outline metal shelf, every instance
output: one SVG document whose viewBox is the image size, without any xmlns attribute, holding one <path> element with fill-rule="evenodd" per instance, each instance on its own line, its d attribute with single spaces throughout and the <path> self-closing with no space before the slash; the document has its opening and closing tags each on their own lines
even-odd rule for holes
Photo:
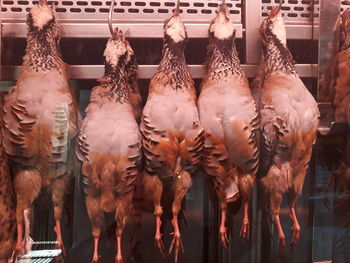
<svg viewBox="0 0 350 263">
<path fill-rule="evenodd" d="M 70 79 L 97 79 L 103 76 L 104 70 L 104 65 L 71 65 L 68 70 Z M 16 80 L 19 73 L 21 69 L 21 66 L 1 66 L 1 80 Z M 300 77 L 317 77 L 317 65 L 307 64 L 297 64 L 296 67 Z M 159 65 L 140 65 L 138 73 L 139 79 L 150 79 L 154 74 L 158 66 Z M 205 65 L 189 65 L 190 70 L 192 74 L 193 78 L 202 78 L 205 74 Z M 249 78 L 254 78 L 257 70 L 258 65 L 242 65 L 243 68 L 246 74 Z"/>
</svg>

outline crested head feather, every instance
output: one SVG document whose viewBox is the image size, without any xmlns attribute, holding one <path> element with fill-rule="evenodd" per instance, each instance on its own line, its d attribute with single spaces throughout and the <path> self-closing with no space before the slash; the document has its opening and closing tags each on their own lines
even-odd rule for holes
<svg viewBox="0 0 350 263">
<path fill-rule="evenodd" d="M 234 34 L 235 30 L 233 22 L 230 20 L 227 6 L 225 4 L 221 5 L 217 12 L 217 16 L 216 17 L 211 24 L 209 29 L 209 33 L 212 33 L 217 39 L 224 40 L 230 38 Z"/>
<path fill-rule="evenodd" d="M 46 4 L 41 5 L 39 4 L 33 7 L 30 12 L 32 19 L 34 27 L 35 26 L 41 29 L 50 21 L 54 18 L 51 7 L 50 7 Z"/>
<path fill-rule="evenodd" d="M 166 21 L 164 28 L 165 34 L 167 35 L 176 43 L 180 42 L 186 39 L 186 30 L 184 25 L 181 19 L 178 15 L 173 15 L 170 19 Z"/>
<path fill-rule="evenodd" d="M 120 58 L 124 56 L 125 58 L 125 64 L 127 64 L 130 60 L 132 55 L 134 54 L 132 49 L 127 41 L 120 38 L 116 39 L 115 38 L 111 38 L 108 42 L 105 49 L 104 54 L 106 62 L 112 66 L 117 66 L 120 61 Z"/>
</svg>

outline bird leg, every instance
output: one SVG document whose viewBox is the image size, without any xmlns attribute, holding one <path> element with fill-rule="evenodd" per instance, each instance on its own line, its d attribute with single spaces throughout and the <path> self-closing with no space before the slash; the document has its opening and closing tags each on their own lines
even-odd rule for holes
<svg viewBox="0 0 350 263">
<path fill-rule="evenodd" d="M 249 225 L 249 215 L 248 210 L 249 212 L 249 206 L 248 201 L 244 201 L 244 212 L 243 216 L 241 229 L 240 231 L 240 235 L 243 239 L 247 240 L 249 237 L 249 230 L 250 232 Z"/>
<path fill-rule="evenodd" d="M 156 220 L 156 226 L 155 241 L 155 245 L 161 253 L 164 258 L 164 249 L 165 251 L 164 245 L 162 240 L 161 227 L 162 222 L 161 221 L 161 215 L 163 214 L 163 210 L 161 206 L 161 201 L 163 190 L 163 184 L 161 180 L 156 176 L 153 176 L 154 183 L 153 186 L 154 209 L 154 213 Z"/>
<path fill-rule="evenodd" d="M 25 236 L 24 243 L 24 247 L 26 252 L 31 251 L 32 245 L 32 240 L 30 236 L 31 224 L 31 215 L 32 211 L 31 208 L 27 208 L 29 209 L 24 210 L 24 225 L 25 229 L 24 236 Z"/>
<path fill-rule="evenodd" d="M 174 261 L 176 263 L 178 262 L 178 257 L 179 247 L 184 254 L 184 250 L 181 238 L 181 235 L 178 223 L 178 214 L 181 208 L 182 201 L 189 189 L 192 183 L 191 175 L 187 171 L 183 171 L 178 173 L 174 179 L 174 200 L 172 206 L 172 213 L 173 215 L 172 224 L 174 228 L 174 232 L 172 233 L 173 237 L 169 250 L 169 254 L 171 254 L 174 247 L 175 258 Z"/>
<path fill-rule="evenodd" d="M 285 237 L 282 226 L 280 221 L 280 217 L 279 214 L 275 214 L 274 216 L 274 220 L 277 228 L 278 234 L 278 242 L 280 249 L 284 249 L 286 245 Z"/>
<path fill-rule="evenodd" d="M 297 244 L 300 238 L 301 230 L 301 228 L 297 218 L 296 211 L 296 200 L 293 198 L 294 199 L 289 202 L 290 213 L 290 217 L 293 222 L 292 230 L 293 232 L 291 244 L 292 248 L 294 248 Z"/>
<path fill-rule="evenodd" d="M 17 223 L 17 240 L 14 252 L 13 251 L 12 262 L 17 262 L 17 259 L 19 255 L 23 254 L 23 223 Z"/>
<path fill-rule="evenodd" d="M 87 195 L 85 199 L 86 206 L 92 229 L 92 235 L 94 242 L 94 250 L 92 260 L 93 263 L 97 263 L 100 262 L 100 257 L 98 253 L 99 237 L 100 239 L 102 221 L 103 217 L 103 214 L 99 204 L 100 202 L 99 200 L 95 199 L 90 195 Z M 87 188 L 87 192 L 88 191 L 92 189 Z"/>
<path fill-rule="evenodd" d="M 221 222 L 219 232 L 220 230 L 220 239 L 222 244 L 225 249 L 229 249 L 228 248 L 229 241 L 227 235 L 227 230 L 225 225 L 226 217 L 226 209 L 221 211 Z"/>
<path fill-rule="evenodd" d="M 63 256 L 66 260 L 67 256 L 64 245 L 62 237 L 61 226 L 60 218 L 55 220 L 55 225 L 54 229 L 56 233 L 56 239 L 57 243 L 56 245 L 56 249 L 61 249 L 62 251 Z M 57 257 L 56 261 L 61 262 L 61 259 L 58 255 L 58 259 Z"/>
<path fill-rule="evenodd" d="M 92 262 L 94 263 L 98 263 L 100 260 L 100 256 L 98 254 L 99 237 L 99 236 L 99 234 L 95 236 L 94 239 L 94 248 Z"/>
<path fill-rule="evenodd" d="M 132 202 L 132 198 L 133 192 L 130 192 L 120 197 L 120 198 L 116 200 L 116 227 L 117 247 L 117 253 L 115 259 L 115 263 L 122 263 L 123 261 L 121 243 L 121 239 L 123 231 L 125 227 Z"/>
<path fill-rule="evenodd" d="M 227 208 L 226 191 L 223 189 L 219 189 L 218 192 L 218 196 L 220 204 L 221 214 L 221 221 L 219 231 L 220 239 L 222 246 L 226 249 L 228 249 L 229 240 L 228 239 L 226 225 L 225 226 L 226 220 Z"/>
<path fill-rule="evenodd" d="M 17 241 L 15 249 L 13 255 L 13 262 L 17 262 L 17 258 L 24 252 L 23 236 L 24 210 L 29 209 L 33 201 L 38 195 L 40 191 L 41 187 L 41 177 L 37 170 L 33 169 L 34 170 L 20 170 L 15 176 L 13 182 L 14 189 L 16 194 L 16 210 L 17 232 Z"/>
</svg>

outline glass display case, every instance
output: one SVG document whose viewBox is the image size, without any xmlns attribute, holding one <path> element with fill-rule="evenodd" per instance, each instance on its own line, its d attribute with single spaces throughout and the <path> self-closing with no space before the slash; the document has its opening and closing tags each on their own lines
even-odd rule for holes
<svg viewBox="0 0 350 263">
<path fill-rule="evenodd" d="M 348 123 L 336 121 L 329 88 L 333 76 L 331 72 L 335 57 L 341 48 L 343 38 L 339 15 L 350 6 L 350 1 L 332 0 L 289 0 L 282 3 L 281 8 L 286 29 L 287 44 L 296 62 L 296 69 L 305 85 L 317 101 L 321 114 L 319 131 L 302 192 L 297 205 L 301 234 L 299 242 L 295 248 L 286 247 L 283 258 L 278 248 L 276 227 L 261 201 L 261 191 L 255 185 L 250 203 L 250 235 L 247 241 L 240 240 L 242 208 L 235 212 L 234 217 L 227 219 L 230 223 L 229 245 L 228 249 L 223 248 L 218 237 L 220 217 L 218 202 L 210 202 L 204 173 L 198 170 L 193 178 L 193 184 L 183 203 L 182 238 L 185 253 L 180 253 L 179 262 L 238 262 L 243 263 L 306 262 L 350 262 L 349 199 L 349 184 L 346 177 L 348 164 Z M 31 238 L 27 250 L 17 262 L 91 262 L 93 250 L 93 239 L 91 235 L 91 226 L 85 204 L 85 196 L 80 163 L 75 156 L 75 143 L 67 143 L 67 150 L 63 160 L 65 173 L 71 173 L 74 183 L 64 205 L 61 226 L 66 255 L 57 248 L 53 205 L 49 193 L 42 190 L 27 212 L 30 223 L 25 230 Z M 60 27 L 61 37 L 59 44 L 64 62 L 68 64 L 67 71 L 70 84 L 78 101 L 78 107 L 83 116 L 90 99 L 91 90 L 104 73 L 103 54 L 107 41 L 110 36 L 108 17 L 112 1 L 100 0 L 71 1 L 48 1 L 54 11 L 54 15 Z M 146 103 L 150 79 L 156 71 L 162 55 L 163 25 L 177 5 L 176 1 L 130 0 L 115 0 L 111 25 L 125 31 L 138 63 L 138 83 L 142 98 L 142 105 Z M 0 45 L 1 54 L 0 89 L 6 95 L 10 87 L 14 86 L 19 75 L 25 50 L 27 30 L 26 20 L 29 10 L 39 1 L 1 0 L 0 7 L 1 40 Z M 244 71 L 252 84 L 258 68 L 261 50 L 259 30 L 261 23 L 269 14 L 272 8 L 279 5 L 280 0 L 226 0 L 231 19 L 234 23 L 238 55 Z M 206 72 L 205 63 L 207 59 L 208 31 L 209 25 L 222 1 L 216 0 L 181 0 L 179 5 L 181 18 L 186 26 L 188 41 L 185 51 L 186 61 L 194 79 L 197 95 L 200 91 L 200 83 Z M 152 209 L 144 208 L 140 214 L 130 215 L 123 237 L 123 253 L 125 262 L 171 262 L 175 259 L 171 255 L 162 256 L 155 246 L 154 240 L 155 222 Z M 101 262 L 114 262 L 116 247 L 114 229 L 114 215 L 106 214 L 100 242 Z M 281 220 L 288 243 L 292 239 L 291 226 L 287 201 L 283 200 L 281 208 Z M 172 227 L 170 217 L 163 226 L 165 248 L 170 247 Z"/>
</svg>

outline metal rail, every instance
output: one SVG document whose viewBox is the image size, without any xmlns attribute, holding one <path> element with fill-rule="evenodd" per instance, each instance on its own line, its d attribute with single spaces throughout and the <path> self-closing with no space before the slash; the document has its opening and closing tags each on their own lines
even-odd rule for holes
<svg viewBox="0 0 350 263">
<path fill-rule="evenodd" d="M 98 79 L 103 75 L 104 71 L 104 65 L 70 65 L 69 68 L 69 75 L 70 79 Z M 1 80 L 16 80 L 22 66 L 1 66 Z M 317 77 L 317 65 L 305 64 L 297 64 L 296 66 L 297 70 L 301 77 Z M 140 79 L 148 79 L 152 77 L 157 69 L 158 65 L 140 65 L 138 73 Z M 205 74 L 205 66 L 201 65 L 189 65 L 190 70 L 194 78 L 202 78 Z M 257 70 L 258 65 L 242 65 L 243 68 L 246 74 L 249 78 L 254 78 Z"/>
</svg>

